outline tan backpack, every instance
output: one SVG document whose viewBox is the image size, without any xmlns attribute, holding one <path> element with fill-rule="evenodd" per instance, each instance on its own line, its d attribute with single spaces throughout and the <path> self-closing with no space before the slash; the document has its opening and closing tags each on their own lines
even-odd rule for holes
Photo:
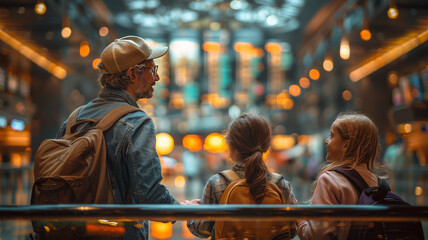
<svg viewBox="0 0 428 240">
<path fill-rule="evenodd" d="M 220 240 L 221 239 L 291 239 L 290 226 L 290 222 L 278 221 L 261 221 L 257 222 L 249 221 L 216 221 L 215 226 L 215 238 Z M 224 192 L 220 200 L 220 204 L 256 204 L 254 199 L 251 194 L 246 179 L 241 179 L 233 170 L 227 170 L 220 173 L 223 177 L 225 177 L 230 183 Z M 286 204 L 285 199 L 280 189 L 275 183 L 281 180 L 281 175 L 273 173 L 271 173 L 271 180 L 267 183 L 265 196 L 261 204 Z"/>
<path fill-rule="evenodd" d="M 67 123 L 65 135 L 60 139 L 49 139 L 42 142 L 35 156 L 34 165 L 34 181 L 31 197 L 31 204 L 100 203 L 98 204 L 114 203 L 111 185 L 107 171 L 106 158 L 106 149 L 104 136 L 104 132 L 113 126 L 116 121 L 129 112 L 141 111 L 137 108 L 129 105 L 123 105 L 113 110 L 101 119 L 88 119 L 76 122 L 77 117 L 81 107 L 75 110 L 70 116 Z M 92 123 L 93 127 L 80 131 L 76 131 L 78 127 L 86 123 Z"/>
</svg>

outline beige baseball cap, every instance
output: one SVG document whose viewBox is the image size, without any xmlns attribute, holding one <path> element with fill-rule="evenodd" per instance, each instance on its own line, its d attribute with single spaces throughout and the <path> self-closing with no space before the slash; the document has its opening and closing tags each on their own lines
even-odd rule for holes
<svg viewBox="0 0 428 240">
<path fill-rule="evenodd" d="M 104 50 L 101 55 L 101 63 L 106 67 L 102 71 L 103 74 L 115 74 L 121 72 L 146 60 L 158 58 L 162 56 L 168 51 L 168 47 L 161 47 L 152 49 L 143 38 L 136 36 L 127 36 L 116 40 L 108 45 Z"/>
</svg>

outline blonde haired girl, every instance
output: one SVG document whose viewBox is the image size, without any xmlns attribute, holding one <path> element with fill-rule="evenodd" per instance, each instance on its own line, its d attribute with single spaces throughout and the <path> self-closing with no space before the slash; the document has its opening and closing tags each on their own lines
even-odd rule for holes
<svg viewBox="0 0 428 240">
<path fill-rule="evenodd" d="M 326 160 L 331 163 L 323 167 L 314 183 L 312 201 L 312 205 L 356 204 L 360 194 L 346 178 L 341 174 L 330 170 L 340 166 L 355 170 L 360 174 L 370 187 L 378 186 L 377 176 L 374 171 L 377 166 L 379 151 L 378 129 L 370 118 L 362 114 L 348 113 L 343 113 L 338 116 L 331 126 L 330 137 L 325 142 L 327 149 L 327 153 Z M 298 235 L 301 240 L 310 239 L 346 239 L 349 229 L 349 223 L 326 222 L 310 220 L 306 221 L 298 221 Z"/>
</svg>

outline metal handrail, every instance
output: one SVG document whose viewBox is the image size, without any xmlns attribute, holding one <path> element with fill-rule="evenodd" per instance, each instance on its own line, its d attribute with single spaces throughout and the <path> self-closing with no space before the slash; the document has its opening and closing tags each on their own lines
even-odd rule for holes
<svg viewBox="0 0 428 240">
<path fill-rule="evenodd" d="M 0 206 L 0 221 L 6 220 L 94 220 L 103 218 L 114 219 L 118 221 L 132 221 L 145 219 L 159 221 L 186 220 L 193 219 L 234 221 L 237 220 L 258 220 L 262 221 L 267 220 L 283 220 L 290 221 L 298 219 L 308 219 L 354 221 L 400 221 L 419 220 L 424 221 L 428 220 L 428 206 L 394 206 L 372 205 L 207 205 L 191 206 L 159 204 L 140 204 L 136 205 L 112 204 L 86 204 L 84 205 L 64 204 L 58 205 L 28 205 Z"/>
</svg>

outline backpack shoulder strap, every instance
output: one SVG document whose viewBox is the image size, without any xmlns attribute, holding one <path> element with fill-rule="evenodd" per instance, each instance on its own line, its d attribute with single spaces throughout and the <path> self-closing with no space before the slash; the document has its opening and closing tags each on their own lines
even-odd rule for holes
<svg viewBox="0 0 428 240">
<path fill-rule="evenodd" d="M 369 188 L 368 184 L 365 181 L 357 171 L 353 169 L 346 169 L 343 167 L 336 167 L 331 170 L 339 173 L 346 177 L 351 183 L 358 191 L 360 193 L 364 191 L 365 189 Z"/>
<path fill-rule="evenodd" d="M 283 177 L 282 175 L 275 173 L 271 172 L 269 173 L 270 175 L 270 181 L 276 184 L 280 184 L 279 183 Z"/>
<path fill-rule="evenodd" d="M 80 111 L 83 107 L 85 105 L 83 105 L 77 108 L 72 112 L 68 118 L 67 123 L 66 129 L 66 133 L 65 133 L 66 135 L 70 134 L 71 130 L 71 128 L 76 122 L 78 115 Z"/>
<path fill-rule="evenodd" d="M 230 184 L 231 182 L 239 180 L 240 178 L 235 171 L 231 170 L 225 170 L 221 172 L 220 171 L 219 175 L 222 176 L 229 181 Z"/>
<path fill-rule="evenodd" d="M 112 127 L 115 122 L 125 115 L 132 112 L 141 111 L 139 108 L 134 107 L 130 105 L 123 105 L 114 109 L 105 116 L 98 122 L 96 126 L 97 128 L 103 130 L 101 131 L 105 131 Z"/>
</svg>

